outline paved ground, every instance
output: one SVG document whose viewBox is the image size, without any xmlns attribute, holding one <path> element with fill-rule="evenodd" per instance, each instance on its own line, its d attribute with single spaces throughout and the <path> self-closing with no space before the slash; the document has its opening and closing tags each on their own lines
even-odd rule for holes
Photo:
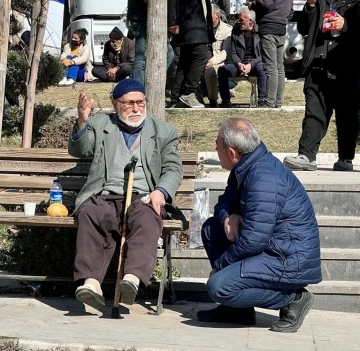
<svg viewBox="0 0 360 351">
<path fill-rule="evenodd" d="M 242 350 L 301 351 L 345 351 L 360 350 L 360 314 L 351 314 L 335 312 L 313 311 L 308 315 L 302 328 L 295 334 L 281 334 L 272 332 L 267 329 L 276 319 L 277 312 L 261 310 L 257 311 L 258 324 L 251 328 L 241 328 L 235 325 L 211 325 L 195 320 L 196 310 L 211 308 L 212 304 L 185 303 L 173 306 L 167 306 L 163 316 L 148 316 L 148 311 L 152 306 L 146 303 L 133 305 L 130 312 L 124 308 L 122 321 L 109 319 L 111 301 L 105 309 L 103 314 L 91 309 L 85 310 L 82 304 L 73 299 L 58 298 L 36 299 L 27 297 L 2 295 L 0 299 L 1 323 L 0 336 L 18 337 L 21 345 L 31 346 L 33 349 L 54 347 L 53 343 L 60 343 L 78 350 L 88 346 L 102 349 L 111 348 L 121 349 L 134 347 L 137 351 L 152 350 L 172 350 L 211 351 L 216 350 L 237 351 Z"/>
</svg>

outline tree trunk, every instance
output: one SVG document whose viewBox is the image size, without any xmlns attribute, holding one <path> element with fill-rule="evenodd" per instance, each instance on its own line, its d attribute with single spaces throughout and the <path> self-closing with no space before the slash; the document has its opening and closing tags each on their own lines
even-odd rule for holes
<svg viewBox="0 0 360 351">
<path fill-rule="evenodd" d="M 10 10 L 11 0 L 3 0 L 2 6 L 0 6 L 0 141 L 1 143 L 2 125 L 4 109 L 5 90 L 6 76 L 7 65 L 8 43 L 9 32 L 10 18 Z"/>
<path fill-rule="evenodd" d="M 31 61 L 31 67 L 29 79 L 27 89 L 27 94 L 25 104 L 24 119 L 24 123 L 22 145 L 23 148 L 31 148 L 32 137 L 33 119 L 34 104 L 35 102 L 36 85 L 40 60 L 43 47 L 43 41 L 45 33 L 47 16 L 49 5 L 49 0 L 36 0 L 40 1 L 41 7 L 38 26 L 35 48 L 32 61 Z"/>
<path fill-rule="evenodd" d="M 148 100 L 148 104 L 147 111 L 148 115 L 164 120 L 165 118 L 165 91 L 166 83 L 167 51 L 167 0 L 153 0 L 148 2 L 147 31 L 146 65 L 145 79 L 146 93 Z"/>
</svg>

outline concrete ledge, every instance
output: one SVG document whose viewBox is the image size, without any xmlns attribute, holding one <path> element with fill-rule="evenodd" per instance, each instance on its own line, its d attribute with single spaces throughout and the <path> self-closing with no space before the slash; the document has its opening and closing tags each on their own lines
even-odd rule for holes
<svg viewBox="0 0 360 351">
<path fill-rule="evenodd" d="M 324 260 L 356 260 L 356 261 L 360 260 L 360 249 L 346 249 L 328 248 L 325 248 L 321 249 L 321 259 Z"/>
<path fill-rule="evenodd" d="M 360 249 L 348 249 L 326 248 L 321 248 L 321 260 L 353 260 L 360 261 Z M 205 249 L 187 249 L 189 250 L 172 249 L 171 256 L 174 259 L 195 259 L 207 260 L 207 255 Z M 163 250 L 158 250 L 158 258 L 163 258 Z"/>
<path fill-rule="evenodd" d="M 317 216 L 317 220 L 319 228 L 320 227 L 341 227 L 356 228 L 360 228 L 360 217 L 350 216 Z"/>
<path fill-rule="evenodd" d="M 212 152 L 198 152 L 198 160 L 203 162 L 207 165 L 213 167 L 218 166 L 220 169 L 220 161 L 216 152 L 210 151 Z M 317 161 L 318 167 L 325 165 L 333 165 L 333 163 L 337 161 L 338 157 L 338 153 L 319 153 L 317 156 Z M 298 154 L 289 152 L 287 153 L 274 153 L 272 154 L 282 162 L 286 156 L 295 156 Z M 356 166 L 360 166 L 360 154 L 356 154 L 353 163 Z"/>
<path fill-rule="evenodd" d="M 315 294 L 325 294 L 348 295 L 360 295 L 360 282 L 356 281 L 324 281 L 315 285 L 309 285 L 308 290 Z M 180 278 L 174 281 L 175 289 L 178 291 L 206 291 L 207 278 L 193 278 Z"/>
</svg>

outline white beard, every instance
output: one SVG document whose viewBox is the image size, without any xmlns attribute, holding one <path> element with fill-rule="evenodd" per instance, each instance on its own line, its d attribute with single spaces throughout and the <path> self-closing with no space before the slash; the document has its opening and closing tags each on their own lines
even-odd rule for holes
<svg viewBox="0 0 360 351">
<path fill-rule="evenodd" d="M 120 115 L 118 116 L 121 121 L 126 125 L 130 127 L 135 128 L 141 125 L 145 119 L 146 117 L 146 108 L 143 115 L 141 115 L 141 119 L 140 120 L 136 122 L 132 122 L 127 119 L 125 119 Z M 138 116 L 135 114 L 130 114 L 128 117 L 128 118 L 132 116 Z M 140 116 L 140 115 L 141 114 L 137 115 Z"/>
</svg>

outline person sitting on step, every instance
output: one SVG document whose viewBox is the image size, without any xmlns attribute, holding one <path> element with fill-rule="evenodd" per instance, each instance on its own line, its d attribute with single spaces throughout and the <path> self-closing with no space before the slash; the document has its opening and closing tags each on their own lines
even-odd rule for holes
<svg viewBox="0 0 360 351">
<path fill-rule="evenodd" d="M 209 218 L 202 226 L 202 240 L 213 270 L 207 284 L 207 289 L 211 298 L 220 305 L 211 310 L 198 311 L 198 320 L 209 322 L 222 322 L 252 325 L 256 323 L 255 307 L 276 310 L 280 310 L 280 319 L 272 324 L 271 330 L 278 332 L 296 332 L 301 326 L 314 301 L 314 295 L 304 288 L 309 284 L 316 284 L 322 281 L 319 232 L 313 207 L 303 186 L 295 175 L 275 157 L 270 153 L 261 141 L 256 129 L 248 120 L 240 118 L 231 118 L 222 122 L 216 141 L 216 147 L 222 168 L 231 171 L 225 193 L 221 195 L 215 208 L 214 217 Z"/>
<path fill-rule="evenodd" d="M 128 172 L 127 167 L 132 156 L 137 158 L 132 195 L 132 202 L 127 211 L 126 256 L 124 266 L 124 276 L 119 285 L 122 303 L 133 305 L 140 282 L 148 285 L 157 261 L 157 244 L 162 232 L 163 224 L 162 219 L 167 217 L 166 209 L 173 213 L 179 211 L 173 203 L 176 193 L 182 181 L 182 161 L 177 150 L 178 138 L 175 127 L 163 121 L 146 115 L 146 102 L 145 89 L 142 83 L 131 78 L 123 80 L 116 85 L 112 94 L 112 103 L 116 113 L 89 116 L 95 101 L 88 99 L 84 92 L 80 94 L 78 106 L 78 118 L 69 139 L 68 151 L 71 156 L 82 158 L 93 158 L 87 181 L 77 196 L 74 212 L 78 222 L 74 276 L 75 281 L 82 283 L 76 290 L 76 299 L 98 310 L 105 305 L 101 286 L 121 233 L 124 198 L 127 187 Z"/>
<path fill-rule="evenodd" d="M 232 63 L 219 67 L 218 73 L 219 89 L 222 102 L 222 107 L 226 108 L 231 107 L 229 87 L 229 77 L 244 77 L 253 75 L 257 77 L 258 97 L 258 106 L 261 107 L 265 105 L 266 85 L 266 76 L 261 58 L 260 49 L 260 39 L 255 21 L 255 11 L 250 11 L 247 7 L 243 7 L 240 9 L 238 22 L 233 29 L 231 39 L 231 55 Z"/>
<path fill-rule="evenodd" d="M 92 66 L 89 60 L 90 54 L 90 49 L 86 42 L 86 37 L 88 34 L 87 29 L 83 28 L 82 29 L 78 29 L 73 32 L 71 42 L 66 44 L 61 55 L 61 59 L 64 67 L 64 76 L 62 80 L 57 84 L 60 86 L 69 86 L 75 84 L 75 82 L 84 82 L 85 80 L 90 81 L 94 79 L 91 73 L 93 67 Z"/>
</svg>

